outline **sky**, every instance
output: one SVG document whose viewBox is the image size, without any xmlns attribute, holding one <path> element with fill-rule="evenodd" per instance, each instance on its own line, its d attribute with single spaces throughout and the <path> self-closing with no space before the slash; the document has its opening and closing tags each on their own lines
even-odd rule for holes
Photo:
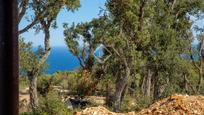
<svg viewBox="0 0 204 115">
<path fill-rule="evenodd" d="M 67 23 L 71 25 L 73 22 L 76 23 L 86 22 L 90 21 L 94 18 L 96 18 L 99 16 L 100 8 L 100 7 L 104 8 L 105 2 L 107 0 L 81 0 L 81 6 L 77 11 L 73 12 L 69 12 L 65 10 L 61 10 L 57 17 L 57 22 L 58 28 L 56 29 L 51 29 L 50 35 L 51 37 L 50 41 L 51 47 L 66 47 L 66 45 L 64 41 L 63 30 L 63 23 Z M 35 34 L 35 31 L 31 29 L 27 32 L 26 32 L 21 35 L 25 40 L 27 42 L 32 42 L 34 47 L 39 45 L 43 46 L 43 44 L 44 34 L 41 32 L 37 34 Z M 27 20 L 24 18 L 19 25 L 19 29 L 21 29 L 27 24 L 28 24 Z M 29 13 L 31 12 L 26 12 Z"/>
<path fill-rule="evenodd" d="M 62 47 L 66 47 L 66 45 L 64 41 L 63 30 L 63 23 L 67 23 L 71 25 L 74 21 L 74 23 L 86 22 L 90 21 L 94 18 L 96 18 L 99 16 L 100 8 L 100 7 L 105 8 L 105 1 L 107 0 L 81 0 L 81 6 L 77 11 L 73 12 L 68 12 L 65 10 L 61 10 L 57 17 L 57 22 L 58 28 L 56 29 L 51 29 L 51 37 L 50 41 L 51 47 L 55 47 L 59 46 Z M 24 33 L 21 35 L 25 40 L 26 41 L 32 42 L 34 47 L 39 45 L 43 46 L 44 40 L 43 42 L 44 35 L 42 32 L 35 34 L 34 30 L 30 29 L 29 31 Z M 23 28 L 28 23 L 25 18 L 24 18 L 19 25 L 19 29 Z M 204 20 L 200 20 L 195 22 L 194 25 L 199 25 L 197 26 L 203 27 L 204 25 Z M 198 43 L 197 42 L 196 39 L 193 43 L 194 44 Z M 195 32 L 193 32 L 194 34 L 195 36 Z M 26 12 L 29 13 L 31 12 Z"/>
</svg>

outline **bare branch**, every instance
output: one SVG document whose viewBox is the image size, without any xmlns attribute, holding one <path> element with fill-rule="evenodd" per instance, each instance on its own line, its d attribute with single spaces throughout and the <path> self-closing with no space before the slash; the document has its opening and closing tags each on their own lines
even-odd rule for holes
<svg viewBox="0 0 204 115">
<path fill-rule="evenodd" d="M 177 0 L 173 0 L 172 7 L 171 5 L 171 10 L 173 10 L 175 6 Z"/>
<path fill-rule="evenodd" d="M 42 13 L 38 14 L 38 16 L 36 16 L 34 20 L 29 24 L 25 27 L 23 29 L 19 30 L 19 34 L 21 34 L 27 31 L 32 27 L 40 21 L 38 20 L 42 18 L 42 14 L 40 14 Z"/>
<path fill-rule="evenodd" d="M 76 56 L 79 61 L 81 67 L 84 68 L 86 67 L 84 66 L 82 61 L 80 57 L 78 56 Z"/>
<path fill-rule="evenodd" d="M 22 19 L 22 18 L 25 14 L 28 2 L 28 0 L 22 0 L 21 5 L 20 3 L 20 8 L 18 9 L 22 9 L 21 10 L 18 16 L 18 25 Z"/>
</svg>

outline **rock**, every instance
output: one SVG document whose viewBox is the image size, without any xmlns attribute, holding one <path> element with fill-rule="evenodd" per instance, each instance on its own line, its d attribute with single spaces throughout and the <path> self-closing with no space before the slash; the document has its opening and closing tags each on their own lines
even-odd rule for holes
<svg viewBox="0 0 204 115">
<path fill-rule="evenodd" d="M 63 89 L 63 87 L 61 86 L 51 86 L 51 88 L 52 90 L 57 92 L 61 94 L 66 94 L 66 95 L 72 92 L 69 90 Z"/>
<path fill-rule="evenodd" d="M 67 108 L 73 110 L 74 108 L 70 100 L 69 99 L 64 102 Z"/>
<path fill-rule="evenodd" d="M 106 101 L 106 98 L 101 96 L 88 96 L 83 99 L 90 103 L 97 106 L 101 105 L 105 105 Z"/>
<path fill-rule="evenodd" d="M 69 98 L 67 100 L 66 98 L 64 102 L 68 109 L 74 110 L 72 109 L 76 108 L 83 108 L 89 103 L 86 101 L 81 100 L 77 99 Z"/>
</svg>

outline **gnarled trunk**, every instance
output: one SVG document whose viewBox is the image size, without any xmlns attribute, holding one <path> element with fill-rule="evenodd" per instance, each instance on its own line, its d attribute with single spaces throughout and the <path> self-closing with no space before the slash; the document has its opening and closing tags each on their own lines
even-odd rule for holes
<svg viewBox="0 0 204 115">
<path fill-rule="evenodd" d="M 45 35 L 44 39 L 44 43 L 45 51 L 39 60 L 38 64 L 31 70 L 33 71 L 28 72 L 29 86 L 30 102 L 31 107 L 33 112 L 35 113 L 38 106 L 38 100 L 37 85 L 37 77 L 40 71 L 40 70 L 44 64 L 45 64 L 47 59 L 49 55 L 51 50 L 50 45 L 50 35 L 49 31 L 50 23 L 46 26 L 45 22 L 41 22 L 42 25 L 44 30 Z"/>
<path fill-rule="evenodd" d="M 125 73 L 121 73 L 119 77 L 117 78 L 116 83 L 115 99 L 114 106 L 114 110 L 115 112 L 119 112 L 120 110 L 121 105 L 122 93 L 123 93 L 128 82 L 128 78 L 130 74 L 130 69 L 127 67 L 126 66 Z"/>
<path fill-rule="evenodd" d="M 121 79 L 117 80 L 116 87 L 115 95 L 114 110 L 115 112 L 119 112 L 120 110 L 121 103 L 121 99 L 122 93 L 127 83 L 128 82 L 124 79 L 126 78 Z"/>
<path fill-rule="evenodd" d="M 32 72 L 28 74 L 29 84 L 29 91 L 30 99 L 30 103 L 33 113 L 35 113 L 38 105 L 38 101 L 37 88 L 37 76 L 33 73 Z"/>
</svg>

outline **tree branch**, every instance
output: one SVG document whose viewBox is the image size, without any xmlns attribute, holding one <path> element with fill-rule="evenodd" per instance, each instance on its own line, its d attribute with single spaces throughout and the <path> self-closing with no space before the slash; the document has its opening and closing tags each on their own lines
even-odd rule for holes
<svg viewBox="0 0 204 115">
<path fill-rule="evenodd" d="M 147 0 L 143 0 L 145 1 L 141 0 L 142 3 L 139 10 L 140 14 L 139 12 L 139 22 L 138 31 L 142 31 L 141 32 L 143 31 L 143 27 L 144 15 L 144 9 L 147 2 Z"/>
<path fill-rule="evenodd" d="M 20 3 L 20 8 L 18 9 L 22 9 L 21 10 L 18 16 L 18 25 L 22 19 L 22 18 L 25 14 L 27 5 L 28 4 L 28 0 L 22 0 L 21 5 Z"/>
<path fill-rule="evenodd" d="M 204 43 L 204 37 L 202 37 L 202 38 L 199 49 L 199 59 L 200 61 L 199 66 L 203 65 L 202 64 L 202 51 Z"/>
<path fill-rule="evenodd" d="M 172 7 L 171 5 L 171 10 L 173 10 L 177 0 L 173 0 Z"/>
<path fill-rule="evenodd" d="M 32 22 L 25 27 L 23 29 L 19 30 L 19 34 L 21 34 L 27 31 L 36 24 L 37 24 L 42 17 L 42 12 L 38 14 Z"/>
<path fill-rule="evenodd" d="M 200 70 L 200 67 L 196 64 L 194 59 L 193 56 L 193 51 L 191 47 L 190 46 L 190 50 L 191 56 L 190 57 L 195 68 L 199 70 Z"/>
<path fill-rule="evenodd" d="M 81 58 L 78 56 L 76 56 L 79 61 L 81 67 L 84 69 L 85 67 L 82 62 Z"/>
</svg>

